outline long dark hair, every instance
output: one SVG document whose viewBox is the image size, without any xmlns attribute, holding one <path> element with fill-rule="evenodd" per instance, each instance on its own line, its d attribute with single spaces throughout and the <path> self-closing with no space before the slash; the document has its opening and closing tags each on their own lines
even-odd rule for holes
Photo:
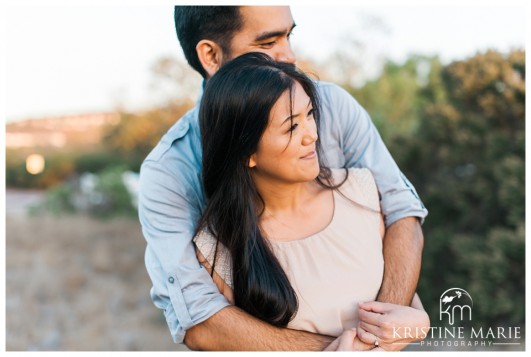
<svg viewBox="0 0 531 357">
<path fill-rule="evenodd" d="M 318 127 L 320 116 L 318 95 L 313 81 L 291 64 L 275 62 L 263 53 L 247 53 L 227 63 L 207 82 L 201 103 L 199 115 L 203 153 L 203 169 L 202 176 L 205 194 L 208 202 L 197 229 L 206 229 L 229 250 L 232 260 L 233 292 L 236 306 L 261 319 L 277 326 L 286 326 L 298 309 L 297 297 L 287 277 L 260 230 L 259 217 L 264 208 L 264 203 L 253 182 L 248 164 L 250 156 L 256 151 L 260 140 L 268 125 L 271 109 L 284 92 L 289 91 L 290 99 L 296 82 L 300 84 L 311 100 L 314 110 L 314 117 Z M 321 165 L 318 181 L 321 185 L 332 188 L 330 182 L 330 171 Z M 316 147 L 319 153 L 319 141 Z"/>
</svg>

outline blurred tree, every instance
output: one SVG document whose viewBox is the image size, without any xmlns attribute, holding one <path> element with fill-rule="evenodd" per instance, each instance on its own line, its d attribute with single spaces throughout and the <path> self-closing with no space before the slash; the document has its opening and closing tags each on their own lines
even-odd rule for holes
<svg viewBox="0 0 531 357">
<path fill-rule="evenodd" d="M 320 65 L 319 72 L 321 79 L 335 83 L 340 84 L 346 88 L 360 88 L 369 80 L 379 77 L 382 69 L 387 60 L 384 54 L 389 45 L 391 30 L 382 18 L 366 13 L 356 12 L 352 14 L 352 19 L 347 30 L 337 39 L 335 51 L 323 61 L 319 61 Z"/>
<path fill-rule="evenodd" d="M 421 95 L 421 90 L 427 86 L 431 81 L 437 80 L 441 66 L 438 57 L 410 56 L 404 64 L 400 64 L 390 61 L 386 62 L 379 77 L 366 83 L 360 88 L 354 87 L 346 83 L 342 84 L 360 103 L 369 113 L 381 136 L 386 142 L 396 135 L 411 135 L 417 128 L 421 108 L 426 103 L 427 97 Z"/>
<path fill-rule="evenodd" d="M 436 302 L 440 294 L 450 287 L 462 287 L 474 297 L 474 324 L 515 326 L 524 322 L 525 290 L 525 247 L 524 238 L 525 216 L 525 52 L 514 51 L 505 56 L 495 51 L 489 51 L 463 61 L 457 61 L 441 69 L 440 76 L 429 76 L 428 85 L 421 91 L 424 103 L 421 109 L 418 130 L 412 135 L 398 135 L 389 144 L 390 150 L 395 156 L 400 167 L 414 183 L 430 213 L 423 227 L 426 239 L 423 267 L 419 290 L 425 301 Z M 438 314 L 438 306 L 430 304 L 433 308 L 431 312 L 434 319 Z"/>
<path fill-rule="evenodd" d="M 197 98 L 202 82 L 202 77 L 184 61 L 172 56 L 164 56 L 155 61 L 151 68 L 152 79 L 151 83 L 152 95 L 156 97 L 154 103 L 160 103 L 159 106 L 165 107 L 169 105 L 177 105 L 175 106 L 185 105 L 192 106 Z"/>
<path fill-rule="evenodd" d="M 157 108 L 141 113 L 121 113 L 118 125 L 110 126 L 104 135 L 103 142 L 107 152 L 119 157 L 128 169 L 138 172 L 142 162 L 147 155 L 155 146 L 166 131 L 189 109 L 189 105 L 170 105 L 163 108 Z"/>
<path fill-rule="evenodd" d="M 119 215 L 134 217 L 137 217 L 136 208 L 132 205 L 131 196 L 123 182 L 122 175 L 125 170 L 123 167 L 116 166 L 103 171 L 98 175 L 95 190 L 96 192 L 100 193 L 103 198 L 102 202 L 99 205 L 92 207 L 91 212 L 94 215 L 101 218 L 110 218 Z"/>
<path fill-rule="evenodd" d="M 150 110 L 140 113 L 121 113 L 119 125 L 108 126 L 103 141 L 106 151 L 111 152 L 121 158 L 129 170 L 139 171 L 141 163 L 158 142 L 164 133 L 189 109 L 193 106 L 198 95 L 201 81 L 201 77 L 196 73 L 184 62 L 174 57 L 162 57 L 155 62 L 152 67 L 152 75 L 153 79 L 152 86 L 154 94 L 158 96 L 160 105 Z"/>
</svg>

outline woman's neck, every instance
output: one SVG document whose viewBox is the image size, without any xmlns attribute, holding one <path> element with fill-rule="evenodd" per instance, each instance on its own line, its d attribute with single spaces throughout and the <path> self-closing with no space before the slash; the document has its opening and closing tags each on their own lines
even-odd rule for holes
<svg viewBox="0 0 531 357">
<path fill-rule="evenodd" d="M 301 239 L 314 234 L 322 230 L 331 222 L 334 211 L 334 203 L 332 191 L 321 186 L 314 180 L 308 182 L 294 183 L 278 182 L 272 179 L 262 179 L 258 177 L 253 177 L 257 189 L 265 204 L 264 210 L 259 219 L 261 228 L 268 239 L 283 241 Z"/>
<path fill-rule="evenodd" d="M 271 213 L 284 213 L 282 214 L 299 212 L 305 207 L 307 207 L 308 203 L 315 195 L 319 188 L 317 183 L 313 181 L 293 183 L 283 182 L 272 179 L 263 179 L 265 178 L 255 176 L 253 178 L 257 189 L 265 204 L 265 208 Z"/>
</svg>

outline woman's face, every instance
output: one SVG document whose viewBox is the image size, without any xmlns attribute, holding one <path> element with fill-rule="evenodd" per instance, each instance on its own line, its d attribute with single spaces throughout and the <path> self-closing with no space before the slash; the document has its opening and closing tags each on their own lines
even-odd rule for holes
<svg viewBox="0 0 531 357">
<path fill-rule="evenodd" d="M 290 107 L 289 91 L 284 92 L 272 108 L 269 117 L 269 123 L 258 145 L 257 151 L 251 156 L 249 164 L 255 175 L 277 181 L 293 183 L 314 180 L 319 175 L 319 164 L 316 149 L 317 129 L 313 114 L 313 108 L 310 98 L 297 81 L 292 93 L 292 109 Z"/>
</svg>

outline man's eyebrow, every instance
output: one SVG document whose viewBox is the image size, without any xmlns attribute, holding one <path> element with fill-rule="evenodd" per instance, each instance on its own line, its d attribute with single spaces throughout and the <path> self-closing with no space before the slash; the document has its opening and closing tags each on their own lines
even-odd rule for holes
<svg viewBox="0 0 531 357">
<path fill-rule="evenodd" d="M 255 41 L 256 42 L 264 41 L 264 40 L 285 35 L 293 31 L 293 30 L 296 26 L 295 22 L 291 27 L 288 31 L 284 30 L 280 31 L 274 31 L 264 32 L 256 36 Z"/>
</svg>

